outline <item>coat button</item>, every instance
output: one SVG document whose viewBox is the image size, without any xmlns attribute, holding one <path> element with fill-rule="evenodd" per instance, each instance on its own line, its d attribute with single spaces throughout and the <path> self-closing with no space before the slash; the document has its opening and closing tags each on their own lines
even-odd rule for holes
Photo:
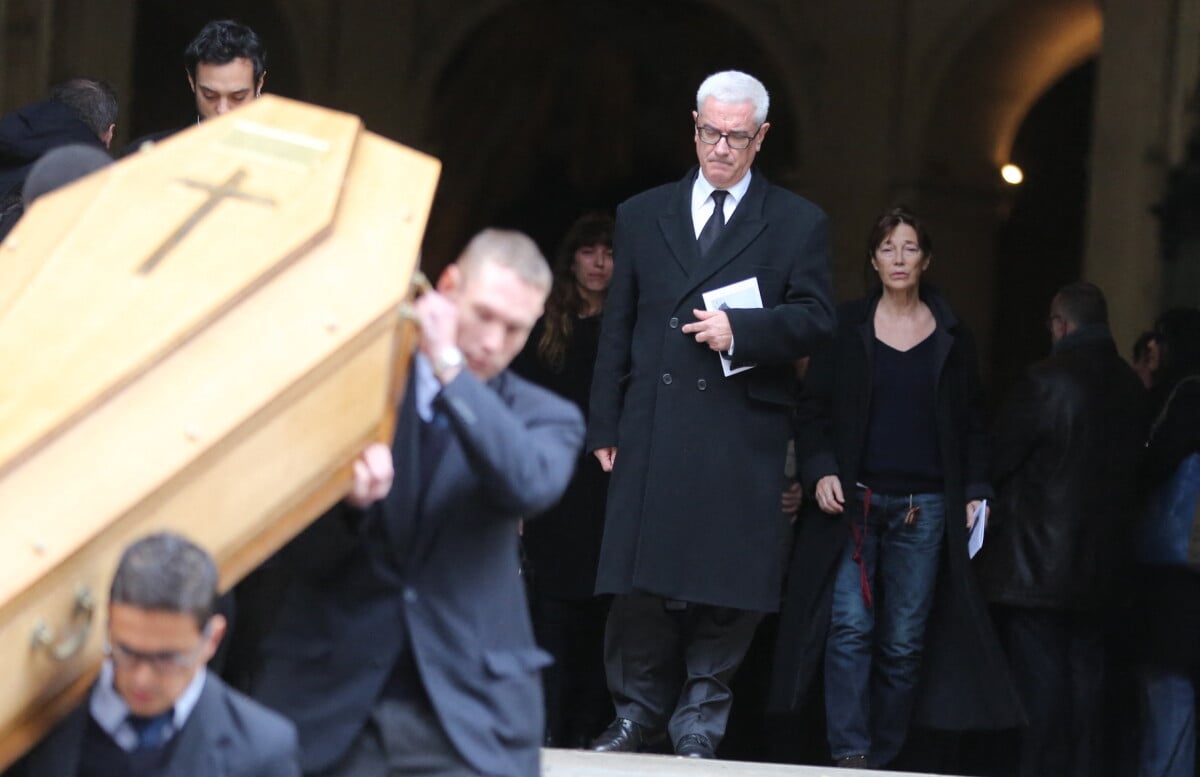
<svg viewBox="0 0 1200 777">
<path fill-rule="evenodd" d="M 662 376 L 662 380 L 664 384 L 669 385 L 671 384 L 673 379 L 671 373 L 664 373 Z"/>
<path fill-rule="evenodd" d="M 412 588 L 406 588 L 403 595 L 404 599 L 407 603 L 411 604 L 416 602 L 418 598 L 418 593 Z"/>
<path fill-rule="evenodd" d="M 707 383 L 705 379 L 697 379 L 697 386 L 698 390 L 703 391 L 707 389 Z"/>
<path fill-rule="evenodd" d="M 676 317 L 671 317 L 669 321 L 669 325 L 671 329 L 678 328 L 679 324 L 679 319 Z"/>
</svg>

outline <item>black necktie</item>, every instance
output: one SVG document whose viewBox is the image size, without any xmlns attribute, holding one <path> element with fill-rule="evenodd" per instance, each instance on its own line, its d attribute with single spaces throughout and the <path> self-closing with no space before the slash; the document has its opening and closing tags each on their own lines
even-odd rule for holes
<svg viewBox="0 0 1200 777">
<path fill-rule="evenodd" d="M 702 229 L 698 237 L 698 246 L 701 257 L 705 256 L 719 237 L 725 226 L 725 218 L 723 204 L 728 192 L 724 190 L 714 190 L 711 195 L 715 204 L 714 211 Z"/>
</svg>

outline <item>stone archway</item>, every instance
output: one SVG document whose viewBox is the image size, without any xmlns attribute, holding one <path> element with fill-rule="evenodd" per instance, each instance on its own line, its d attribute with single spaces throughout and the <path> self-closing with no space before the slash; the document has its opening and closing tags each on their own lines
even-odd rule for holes
<svg viewBox="0 0 1200 777">
<path fill-rule="evenodd" d="M 1099 52 L 1103 19 L 1098 5 L 1090 0 L 1016 0 L 978 21 L 975 33 L 961 37 L 962 44 L 955 55 L 946 59 L 932 102 L 923 120 L 915 183 L 909 195 L 928 216 L 939 242 L 938 279 L 979 336 L 984 374 L 989 375 L 996 305 L 995 240 L 1011 197 L 999 175 L 1000 166 L 1008 162 L 1017 133 L 1031 106 L 1062 76 Z"/>
<path fill-rule="evenodd" d="M 586 208 L 612 209 L 620 200 L 644 188 L 677 179 L 695 160 L 691 140 L 690 116 L 696 88 L 706 73 L 730 67 L 756 73 L 777 97 L 770 112 L 773 126 L 796 127 L 782 70 L 771 63 L 755 36 L 722 10 L 706 3 L 648 4 L 632 0 L 613 0 L 584 4 L 535 0 L 499 6 L 468 35 L 437 76 L 424 147 L 444 160 L 443 178 L 425 241 L 425 264 L 434 273 L 447 263 L 470 234 L 488 224 L 526 229 L 549 253 L 569 223 Z M 795 147 L 784 133 L 773 134 L 762 160 L 767 176 L 796 169 Z"/>
</svg>

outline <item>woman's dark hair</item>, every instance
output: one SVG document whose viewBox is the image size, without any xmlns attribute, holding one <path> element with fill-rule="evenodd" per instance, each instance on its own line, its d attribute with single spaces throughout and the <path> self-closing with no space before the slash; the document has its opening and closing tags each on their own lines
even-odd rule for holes
<svg viewBox="0 0 1200 777">
<path fill-rule="evenodd" d="M 927 258 L 933 255 L 933 246 L 932 239 L 924 225 L 912 211 L 903 206 L 897 206 L 887 210 L 878 218 L 869 235 L 867 243 L 867 253 L 868 259 L 873 258 L 876 250 L 883 241 L 901 224 L 907 224 L 917 232 L 918 244 Z"/>
<path fill-rule="evenodd" d="M 906 224 L 914 229 L 917 235 L 919 245 L 925 258 L 929 260 L 933 255 L 933 242 L 931 236 L 921 220 L 911 210 L 904 206 L 894 206 L 883 212 L 876 221 L 868 236 L 866 246 L 866 265 L 864 273 L 868 288 L 875 289 L 880 285 L 871 263 L 879 246 L 899 225 Z"/>
<path fill-rule="evenodd" d="M 572 224 L 560 245 L 554 261 L 554 281 L 546 305 L 542 334 L 537 345 L 538 358 L 554 373 L 562 370 L 575 319 L 585 312 L 585 301 L 579 291 L 573 270 L 574 256 L 580 248 L 599 244 L 611 247 L 613 243 L 614 221 L 608 213 L 590 212 L 583 215 Z"/>
<path fill-rule="evenodd" d="M 1160 363 L 1154 377 L 1156 386 L 1169 387 L 1185 376 L 1200 374 L 1200 308 L 1175 308 L 1162 313 L 1155 322 L 1154 337 L 1160 348 Z"/>
</svg>

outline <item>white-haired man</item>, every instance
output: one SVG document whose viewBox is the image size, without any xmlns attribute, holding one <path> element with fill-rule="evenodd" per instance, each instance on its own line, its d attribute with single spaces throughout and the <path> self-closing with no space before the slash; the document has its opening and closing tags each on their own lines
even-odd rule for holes
<svg viewBox="0 0 1200 777">
<path fill-rule="evenodd" d="M 614 246 L 615 270 L 604 316 L 592 392 L 587 446 L 612 475 L 596 593 L 615 593 L 606 633 L 606 671 L 618 718 L 592 745 L 600 751 L 635 751 L 665 729 L 677 754 L 711 758 L 723 735 L 732 702 L 728 682 L 744 656 L 762 614 L 777 609 L 786 523 L 778 503 L 795 389 L 794 361 L 806 356 L 832 331 L 834 313 L 831 299 L 827 218 L 814 204 L 771 184 L 752 166 L 769 130 L 767 91 L 757 79 L 735 70 L 712 74 L 698 89 L 693 134 L 699 165 L 678 182 L 646 191 L 619 206 Z M 702 295 L 749 279 L 761 297 L 761 308 L 734 301 L 707 311 Z M 753 368 L 725 375 L 722 360 Z"/>
</svg>

